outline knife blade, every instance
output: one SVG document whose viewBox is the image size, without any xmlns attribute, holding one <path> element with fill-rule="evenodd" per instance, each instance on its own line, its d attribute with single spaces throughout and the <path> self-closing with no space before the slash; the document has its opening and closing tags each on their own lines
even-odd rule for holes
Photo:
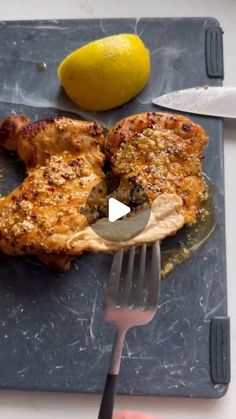
<svg viewBox="0 0 236 419">
<path fill-rule="evenodd" d="M 175 91 L 156 98 L 152 101 L 154 104 L 165 108 L 191 113 L 211 116 L 231 118 L 236 118 L 236 87 L 211 87 L 205 86 L 203 87 L 192 88 Z"/>
</svg>

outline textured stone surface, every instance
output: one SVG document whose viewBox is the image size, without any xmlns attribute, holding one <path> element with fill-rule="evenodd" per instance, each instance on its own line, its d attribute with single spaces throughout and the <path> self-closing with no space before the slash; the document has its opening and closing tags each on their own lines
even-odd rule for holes
<svg viewBox="0 0 236 419">
<path fill-rule="evenodd" d="M 5 388 L 58 390 L 94 393 L 102 390 L 110 355 L 113 333 L 112 327 L 104 323 L 102 313 L 104 286 L 111 265 L 111 256 L 87 254 L 78 258 L 69 273 L 64 274 L 53 271 L 29 258 L 9 258 L 0 254 L 0 387 Z M 220 85 L 220 80 L 207 78 L 205 68 L 205 29 L 218 23 L 210 19 L 144 19 L 110 20 L 18 22 L 0 23 L 0 118 L 10 113 L 27 113 L 33 120 L 76 110 L 60 90 L 55 72 L 59 61 L 72 50 L 91 40 L 114 33 L 131 32 L 139 34 L 150 49 L 152 58 L 152 75 L 148 86 L 136 99 L 114 111 L 97 114 L 78 112 L 82 116 L 96 119 L 107 127 L 118 119 L 129 114 L 156 109 L 151 104 L 152 98 L 172 90 L 206 84 Z M 210 321 L 213 317 L 227 315 L 225 260 L 224 207 L 222 124 L 219 119 L 192 117 L 205 127 L 210 137 L 203 169 L 214 183 L 214 208 L 216 228 L 207 242 L 163 281 L 159 313 L 148 326 L 131 330 L 128 335 L 124 349 L 119 386 L 119 393 L 201 397 L 218 397 L 226 391 L 226 386 L 213 384 L 210 377 L 209 352 L 209 335 Z M 0 165 L 5 167 L 4 179 L 0 184 L 0 193 L 5 194 L 24 178 L 24 167 L 14 156 L 0 150 Z M 47 70 L 43 72 L 36 70 L 37 63 L 47 63 Z M 181 232 L 176 238 L 181 241 Z"/>
</svg>

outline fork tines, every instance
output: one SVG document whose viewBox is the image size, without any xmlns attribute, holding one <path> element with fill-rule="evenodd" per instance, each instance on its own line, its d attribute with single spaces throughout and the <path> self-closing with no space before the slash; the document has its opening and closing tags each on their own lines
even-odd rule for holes
<svg viewBox="0 0 236 419">
<path fill-rule="evenodd" d="M 156 242 L 150 246 L 146 244 L 137 247 L 133 246 L 127 250 L 122 249 L 115 254 L 113 260 L 110 276 L 107 285 L 107 303 L 117 306 L 140 307 L 144 309 L 144 310 L 157 305 L 160 291 L 160 275 L 161 267 L 160 246 L 159 242 Z"/>
</svg>

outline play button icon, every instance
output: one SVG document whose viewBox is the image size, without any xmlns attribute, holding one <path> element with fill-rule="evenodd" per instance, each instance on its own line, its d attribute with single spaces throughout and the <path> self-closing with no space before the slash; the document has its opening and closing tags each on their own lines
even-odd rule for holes
<svg viewBox="0 0 236 419">
<path fill-rule="evenodd" d="M 107 182 L 103 181 L 94 186 L 89 195 L 86 202 L 86 206 L 80 209 L 80 211 L 87 219 L 89 225 L 95 233 L 103 239 L 115 242 L 123 242 L 131 239 L 141 233 L 146 226 L 149 220 L 151 207 L 144 189 L 142 185 L 136 184 L 133 180 L 124 187 L 118 183 L 111 191 Z"/>
<path fill-rule="evenodd" d="M 126 205 L 114 198 L 109 198 L 108 205 L 108 219 L 110 222 L 114 222 L 120 219 L 126 215 L 131 211 L 130 207 Z"/>
</svg>

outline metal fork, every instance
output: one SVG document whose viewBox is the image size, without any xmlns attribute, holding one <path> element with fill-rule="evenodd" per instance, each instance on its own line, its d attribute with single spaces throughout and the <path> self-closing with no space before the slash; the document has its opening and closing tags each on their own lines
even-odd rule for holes
<svg viewBox="0 0 236 419">
<path fill-rule="evenodd" d="M 110 276 L 108 280 L 106 292 L 106 301 L 104 309 L 104 316 L 107 321 L 113 323 L 116 327 L 116 333 L 112 351 L 111 360 L 102 398 L 99 412 L 98 419 L 111 419 L 112 417 L 117 379 L 119 372 L 123 345 L 126 334 L 130 328 L 147 324 L 154 316 L 156 312 L 158 304 L 160 292 L 161 271 L 160 245 L 158 241 L 150 247 L 145 244 L 138 248 L 134 246 L 127 251 L 121 250 L 114 255 Z M 150 263 L 148 263 L 148 251 L 151 251 Z M 138 273 L 134 273 L 137 266 Z M 140 260 L 136 263 L 137 258 Z"/>
</svg>

